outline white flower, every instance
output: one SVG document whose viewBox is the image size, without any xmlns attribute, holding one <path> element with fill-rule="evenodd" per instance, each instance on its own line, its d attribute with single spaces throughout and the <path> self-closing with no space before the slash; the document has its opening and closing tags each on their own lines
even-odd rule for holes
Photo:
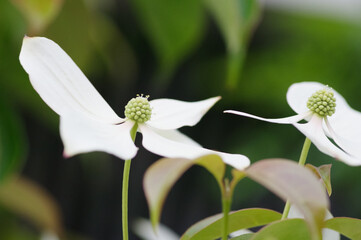
<svg viewBox="0 0 361 240">
<path fill-rule="evenodd" d="M 194 126 L 203 116 L 220 98 L 216 97 L 197 102 L 186 102 L 169 99 L 160 99 L 149 101 L 143 97 L 139 97 L 132 101 L 140 102 L 145 105 L 140 115 L 140 119 L 132 118 L 138 112 L 131 107 L 127 107 L 126 118 L 119 118 L 72 60 L 58 45 L 49 39 L 38 37 L 25 37 L 23 43 L 20 55 L 20 61 L 25 70 L 29 75 L 31 83 L 40 96 L 60 117 L 60 132 L 64 145 L 64 155 L 69 157 L 76 154 L 94 151 L 103 151 L 114 155 L 122 159 L 131 159 L 136 155 L 137 149 L 131 138 L 130 131 L 137 122 L 138 130 L 143 136 L 143 145 L 147 150 L 162 156 L 174 158 L 194 158 L 207 154 L 218 154 L 227 163 L 238 169 L 243 169 L 249 165 L 249 159 L 243 155 L 222 153 L 206 149 L 178 131 L 177 129 L 183 126 Z"/>
<path fill-rule="evenodd" d="M 285 124 L 292 124 L 308 138 L 309 138 L 320 151 L 339 160 L 344 162 L 349 165 L 354 166 L 361 165 L 361 113 L 351 108 L 340 94 L 327 86 L 316 82 L 302 82 L 291 85 L 287 93 L 287 99 L 288 103 L 294 111 L 298 113 L 297 115 L 285 118 L 273 119 L 268 119 L 241 112 L 230 110 L 224 112 L 231 113 L 269 122 Z M 307 120 L 307 123 L 297 123 L 303 119 Z M 337 145 L 331 142 L 328 137 L 332 138 Z"/>
<path fill-rule="evenodd" d="M 146 219 L 141 218 L 134 221 L 132 227 L 134 233 L 139 237 L 144 240 L 179 240 L 180 238 L 175 232 L 166 226 L 162 224 L 158 224 L 157 231 L 155 232 L 150 221 Z"/>
</svg>

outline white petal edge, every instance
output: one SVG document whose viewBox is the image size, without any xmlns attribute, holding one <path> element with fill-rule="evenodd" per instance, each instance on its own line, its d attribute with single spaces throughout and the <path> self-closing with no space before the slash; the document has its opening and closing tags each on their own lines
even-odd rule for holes
<svg viewBox="0 0 361 240">
<path fill-rule="evenodd" d="M 259 120 L 273 123 L 286 124 L 291 124 L 296 123 L 302 120 L 308 118 L 311 114 L 312 116 L 312 112 L 308 111 L 302 113 L 294 116 L 282 118 L 272 119 L 259 117 L 254 115 L 242 112 L 231 110 L 227 110 L 223 112 L 242 116 L 253 118 Z"/>
<path fill-rule="evenodd" d="M 297 113 L 302 113 L 309 110 L 307 107 L 308 98 L 312 96 L 312 94 L 319 90 L 326 88 L 327 86 L 317 82 L 301 82 L 299 83 L 295 83 L 290 86 L 287 92 L 287 101 L 291 108 Z M 332 116 L 336 116 L 341 113 L 345 109 L 350 108 L 344 98 L 336 91 L 332 89 L 334 93 L 336 100 L 336 113 Z"/>
<path fill-rule="evenodd" d="M 166 130 L 179 128 L 183 126 L 193 126 L 199 122 L 204 115 L 216 102 L 220 100 L 220 97 L 214 97 L 205 100 L 194 102 L 188 102 L 171 99 L 158 99 L 150 101 L 150 105 L 152 108 L 152 114 L 151 119 L 146 123 L 150 126 L 160 129 L 166 129 Z"/>
<path fill-rule="evenodd" d="M 340 234 L 337 232 L 333 230 L 324 228 L 322 231 L 322 239 L 325 240 L 340 240 Z M 299 218 L 304 219 L 304 217 L 298 209 L 293 205 L 291 205 L 290 210 L 288 216 L 288 218 L 292 219 L 293 218 Z M 333 218 L 332 214 L 331 214 L 327 209 L 325 219 L 323 220 L 327 220 Z"/>
<path fill-rule="evenodd" d="M 157 229 L 157 233 L 154 232 L 151 222 L 149 220 L 141 218 L 134 221 L 132 225 L 132 229 L 135 234 L 143 240 L 178 240 L 181 238 L 177 234 L 163 224 L 159 224 L 158 228 Z"/>
<path fill-rule="evenodd" d="M 22 66 L 29 75 L 31 83 L 40 96 L 54 111 L 60 115 L 72 114 L 74 112 L 83 114 L 100 121 L 112 123 L 120 122 L 120 118 L 115 113 L 69 56 L 53 41 L 42 37 L 26 37 L 24 38 L 19 59 Z"/>
<path fill-rule="evenodd" d="M 125 160 L 133 158 L 136 154 L 138 149 L 134 144 L 131 138 L 130 133 L 131 128 L 135 125 L 130 121 L 126 121 L 118 125 L 109 124 L 92 120 L 80 115 L 79 116 L 74 115 L 66 117 L 60 117 L 60 133 L 64 146 L 64 157 L 70 157 L 77 154 L 95 151 L 103 151 Z"/>
<path fill-rule="evenodd" d="M 246 156 L 238 154 L 230 154 L 211 150 L 180 142 L 175 141 L 159 134 L 150 127 L 146 125 L 139 125 L 140 131 L 143 136 L 143 146 L 149 151 L 158 155 L 170 158 L 180 158 L 193 159 L 204 155 L 211 154 L 215 154 L 219 155 L 226 164 L 228 164 L 237 169 L 242 170 L 250 165 L 250 161 Z"/>
<path fill-rule="evenodd" d="M 305 124 L 299 124 L 297 123 L 293 124 L 297 129 L 303 133 L 306 137 L 310 139 L 313 144 L 322 152 L 339 160 L 351 166 L 357 166 L 361 165 L 361 161 L 351 156 L 333 144 L 327 137 L 323 129 L 322 125 L 323 119 L 315 114 L 314 114 L 310 121 Z"/>
</svg>

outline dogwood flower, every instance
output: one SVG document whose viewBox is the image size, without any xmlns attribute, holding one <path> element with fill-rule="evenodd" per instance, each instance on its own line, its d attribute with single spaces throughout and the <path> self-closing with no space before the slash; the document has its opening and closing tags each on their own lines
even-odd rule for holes
<svg viewBox="0 0 361 240">
<path fill-rule="evenodd" d="M 322 152 L 339 160 L 344 162 L 349 165 L 354 166 L 361 165 L 361 113 L 351 108 L 342 96 L 334 90 L 327 86 L 316 82 L 302 82 L 291 85 L 287 93 L 287 99 L 288 103 L 297 115 L 285 118 L 273 119 L 262 118 L 257 116 L 241 112 L 230 110 L 225 111 L 225 113 L 230 113 L 253 118 L 264 121 L 283 124 L 292 124 L 308 138 Z M 302 120 L 306 120 L 308 123 L 298 123 Z M 328 138 L 332 138 L 336 144 L 332 143 Z"/>
<path fill-rule="evenodd" d="M 29 75 L 31 83 L 40 96 L 60 117 L 60 133 L 64 146 L 64 155 L 68 157 L 81 153 L 96 151 L 103 151 L 114 155 L 122 159 L 132 159 L 136 154 L 138 149 L 131 138 L 130 131 L 134 126 L 142 134 L 143 138 L 142 142 L 144 147 L 151 152 L 162 156 L 174 158 L 194 158 L 207 154 L 218 154 L 227 163 L 238 169 L 242 169 L 249 165 L 249 159 L 243 155 L 223 153 L 202 148 L 199 144 L 177 130 L 183 126 L 193 126 L 198 123 L 203 116 L 221 97 L 216 97 L 196 102 L 186 102 L 170 99 L 160 99 L 148 101 L 148 97 L 139 96 L 130 100 L 125 108 L 125 118 L 119 117 L 97 91 L 86 77 L 68 55 L 55 43 L 47 38 L 37 37 L 25 37 L 23 43 L 20 55 L 20 61 L 24 69 Z"/>
</svg>

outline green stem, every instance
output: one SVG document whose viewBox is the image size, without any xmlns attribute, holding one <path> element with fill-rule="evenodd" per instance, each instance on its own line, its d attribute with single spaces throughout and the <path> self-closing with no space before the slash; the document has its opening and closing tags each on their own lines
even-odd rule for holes
<svg viewBox="0 0 361 240">
<path fill-rule="evenodd" d="M 123 175 L 122 192 L 122 224 L 123 236 L 123 240 L 128 240 L 128 198 L 129 178 L 131 162 L 131 159 L 127 159 L 129 160 L 125 160 Z M 136 134 L 138 126 L 136 123 L 131 130 L 130 133 L 132 140 L 135 141 Z"/>
<path fill-rule="evenodd" d="M 304 166 L 305 165 L 309 150 L 311 145 L 311 140 L 306 137 L 305 141 L 303 145 L 303 146 L 299 160 L 299 164 L 300 166 Z M 284 208 L 283 214 L 281 220 L 283 220 L 287 218 L 289 213 L 290 207 L 290 202 L 287 200 L 286 204 Z"/>
<path fill-rule="evenodd" d="M 228 236 L 229 230 L 228 226 L 229 224 L 229 214 L 231 206 L 231 199 L 232 195 L 230 190 L 229 183 L 228 179 L 225 179 L 225 184 L 224 188 L 222 192 L 222 207 L 223 215 L 222 234 L 222 240 L 228 240 Z"/>
<path fill-rule="evenodd" d="M 311 145 L 311 143 L 310 139 L 306 138 L 304 143 L 302 151 L 300 156 L 299 163 L 300 166 L 304 166 L 308 155 L 309 149 Z"/>
</svg>

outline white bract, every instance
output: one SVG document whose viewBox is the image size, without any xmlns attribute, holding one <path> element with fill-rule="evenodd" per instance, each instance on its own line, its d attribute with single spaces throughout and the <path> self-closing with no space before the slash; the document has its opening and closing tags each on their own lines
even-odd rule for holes
<svg viewBox="0 0 361 240">
<path fill-rule="evenodd" d="M 147 97 L 139 96 L 128 103 L 125 112 L 126 118 L 120 118 L 97 91 L 83 73 L 66 53 L 55 43 L 48 39 L 40 37 L 25 37 L 23 43 L 20 55 L 20 61 L 24 69 L 29 75 L 31 83 L 40 96 L 60 117 L 60 132 L 64 145 L 64 155 L 68 157 L 81 153 L 96 151 L 103 151 L 114 155 L 122 159 L 130 159 L 134 157 L 138 150 L 131 137 L 130 132 L 135 123 L 138 130 L 143 136 L 143 146 L 149 151 L 162 156 L 173 158 L 194 158 L 207 154 L 219 154 L 226 163 L 241 170 L 249 165 L 249 159 L 243 155 L 218 152 L 203 148 L 197 143 L 177 130 L 183 126 L 192 126 L 198 123 L 203 116 L 221 97 L 216 97 L 196 102 L 186 102 L 169 99 L 160 99 L 149 101 Z"/>
<path fill-rule="evenodd" d="M 175 232 L 166 226 L 162 224 L 159 224 L 156 233 L 150 221 L 146 219 L 141 218 L 134 221 L 132 225 L 132 229 L 135 234 L 140 238 L 144 240 L 179 240 L 180 238 Z"/>
<path fill-rule="evenodd" d="M 224 112 L 231 113 L 256 119 L 274 123 L 287 124 L 292 124 L 308 138 L 309 138 L 316 147 L 322 152 L 352 166 L 357 166 L 361 165 L 361 113 L 351 108 L 340 94 L 327 86 L 316 82 L 302 82 L 291 85 L 287 93 L 287 99 L 288 103 L 294 111 L 298 113 L 297 115 L 285 118 L 273 119 L 268 119 L 241 112 L 230 110 Z M 298 123 L 302 120 L 306 120 L 308 123 Z M 335 144 L 328 139 L 332 138 L 336 144 Z"/>
</svg>

